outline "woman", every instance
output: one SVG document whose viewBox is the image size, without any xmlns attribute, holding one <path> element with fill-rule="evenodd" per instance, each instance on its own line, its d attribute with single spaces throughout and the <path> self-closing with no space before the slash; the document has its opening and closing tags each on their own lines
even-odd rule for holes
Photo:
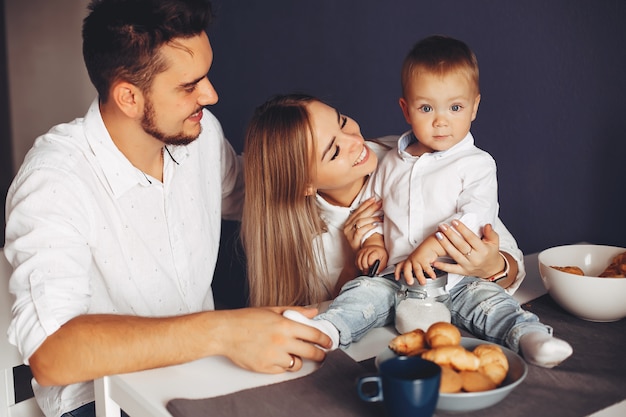
<svg viewBox="0 0 626 417">
<path fill-rule="evenodd" d="M 359 197 L 371 173 L 376 169 L 377 161 L 395 142 L 389 138 L 385 141 L 392 145 L 374 141 L 364 141 L 357 123 L 316 98 L 305 95 L 276 96 L 258 108 L 248 128 L 244 153 L 246 193 L 242 226 L 242 236 L 247 255 L 251 305 L 310 305 L 334 298 L 344 283 L 367 271 L 358 271 L 355 265 L 355 252 L 360 247 L 361 238 L 381 220 L 375 213 L 382 207 L 380 202 L 369 200 L 358 206 Z M 434 266 L 447 272 L 486 278 L 502 273 L 506 268 L 501 252 L 510 266 L 507 278 L 498 281 L 510 294 L 517 289 L 524 277 L 523 256 L 514 239 L 499 219 L 493 230 L 488 224 L 484 229 L 484 235 L 481 239 L 460 223 L 454 226 L 444 225 L 440 230 L 446 238 L 441 243 L 456 264 L 437 262 Z"/>
</svg>

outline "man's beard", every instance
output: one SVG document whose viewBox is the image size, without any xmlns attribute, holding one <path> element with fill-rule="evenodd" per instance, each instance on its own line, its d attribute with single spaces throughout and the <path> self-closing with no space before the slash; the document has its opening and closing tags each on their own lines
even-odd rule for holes
<svg viewBox="0 0 626 417">
<path fill-rule="evenodd" d="M 191 136 L 181 133 L 173 135 L 168 135 L 159 130 L 156 125 L 156 115 L 152 103 L 148 100 L 146 103 L 143 117 L 141 121 L 141 125 L 144 131 L 163 143 L 167 145 L 186 145 L 194 141 L 200 135 Z"/>
</svg>

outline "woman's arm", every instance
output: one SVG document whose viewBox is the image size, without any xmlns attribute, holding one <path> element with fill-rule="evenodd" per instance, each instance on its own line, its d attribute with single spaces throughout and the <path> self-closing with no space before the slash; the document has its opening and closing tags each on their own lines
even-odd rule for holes
<svg viewBox="0 0 626 417">
<path fill-rule="evenodd" d="M 513 236 L 503 223 L 500 218 L 497 217 L 492 229 L 499 235 L 499 246 L 501 252 L 509 254 L 517 266 L 517 274 L 512 271 L 508 274 L 515 279 L 506 289 L 509 294 L 513 294 L 519 287 L 523 281 L 526 275 L 526 271 L 524 261 L 524 255 Z M 509 264 L 513 267 L 513 263 Z"/>
<path fill-rule="evenodd" d="M 356 209 L 352 212 L 345 222 L 343 229 L 344 236 L 352 250 L 351 256 L 344 255 L 344 266 L 336 282 L 333 295 L 333 298 L 337 296 L 344 284 L 362 274 L 362 273 L 356 265 L 356 253 L 361 247 L 361 243 L 364 236 L 382 222 L 383 218 L 379 215 L 382 205 L 382 201 L 377 201 L 373 198 L 366 200 Z"/>
<path fill-rule="evenodd" d="M 499 279 L 497 283 L 504 288 L 507 289 L 511 288 L 512 284 L 515 283 L 519 268 L 518 263 L 512 255 L 506 252 L 502 251 L 501 250 L 501 254 L 506 257 L 509 267 L 509 271 L 507 277 L 500 280 Z M 500 270 L 504 272 L 504 268 Z"/>
<path fill-rule="evenodd" d="M 372 197 L 363 202 L 359 207 L 352 212 L 344 224 L 344 235 L 355 253 L 361 248 L 361 244 L 364 236 L 378 226 L 384 220 L 381 214 L 382 202 Z"/>
</svg>

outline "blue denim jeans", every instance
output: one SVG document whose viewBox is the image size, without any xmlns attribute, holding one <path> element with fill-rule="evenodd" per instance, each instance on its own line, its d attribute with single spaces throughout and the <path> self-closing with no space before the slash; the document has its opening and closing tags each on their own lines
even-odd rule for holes
<svg viewBox="0 0 626 417">
<path fill-rule="evenodd" d="M 530 332 L 537 331 L 552 334 L 552 328 L 541 323 L 536 315 L 522 309 L 519 303 L 501 287 L 494 283 L 486 281 L 476 277 L 466 276 L 450 290 L 452 323 L 481 339 L 505 346 L 515 352 L 519 352 L 519 341 L 522 335 Z"/>
<path fill-rule="evenodd" d="M 326 320 L 330 322 L 338 329 L 340 338 L 339 343 L 342 348 L 348 347 L 351 343 L 359 340 L 372 328 L 384 326 L 393 322 L 395 315 L 395 296 L 400 287 L 394 282 L 384 278 L 361 276 L 346 283 L 342 288 L 340 293 L 330 305 L 327 311 L 316 316 L 316 320 Z"/>
<path fill-rule="evenodd" d="M 522 335 L 532 331 L 539 331 L 551 334 L 553 329 L 541 323 L 535 314 L 523 310 L 518 302 L 498 285 L 475 277 L 466 276 L 450 290 L 452 323 L 459 328 L 465 330 L 482 339 L 506 346 L 515 352 L 519 352 L 519 341 Z M 338 296 L 331 304 L 328 310 L 315 318 L 329 321 L 338 329 L 340 336 L 340 347 L 344 348 L 359 340 L 372 328 L 384 326 L 392 323 L 395 317 L 395 296 L 400 287 L 397 283 L 384 278 L 362 276 L 346 283 Z"/>
</svg>

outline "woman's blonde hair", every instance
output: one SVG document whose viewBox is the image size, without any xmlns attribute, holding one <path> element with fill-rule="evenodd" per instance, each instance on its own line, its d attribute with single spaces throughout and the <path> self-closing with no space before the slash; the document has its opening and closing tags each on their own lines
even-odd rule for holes
<svg viewBox="0 0 626 417">
<path fill-rule="evenodd" d="M 329 299 L 331 293 L 320 277 L 320 270 L 325 267 L 321 245 L 316 246 L 317 236 L 325 230 L 316 202 L 315 193 L 311 192 L 313 169 L 314 142 L 307 104 L 318 99 L 304 94 L 292 94 L 273 97 L 257 109 L 247 129 L 244 148 L 244 166 L 246 189 L 241 231 L 243 244 L 247 258 L 247 271 L 251 306 L 306 305 Z"/>
</svg>

